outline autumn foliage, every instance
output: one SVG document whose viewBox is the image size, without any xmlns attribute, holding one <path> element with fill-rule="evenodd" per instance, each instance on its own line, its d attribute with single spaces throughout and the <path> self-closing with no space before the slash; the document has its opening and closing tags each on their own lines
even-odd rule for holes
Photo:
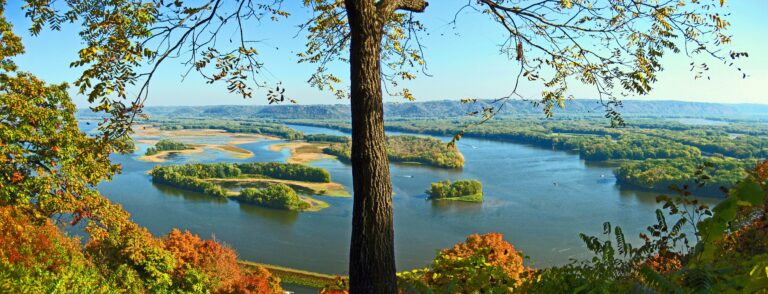
<svg viewBox="0 0 768 294">
<path fill-rule="evenodd" d="M 238 266 L 236 253 L 230 248 L 211 240 L 204 240 L 188 231 L 182 232 L 175 229 L 164 238 L 154 238 L 147 230 L 128 221 L 119 227 L 112 227 L 104 237 L 89 240 L 83 248 L 77 239 L 69 237 L 50 219 L 37 220 L 28 216 L 25 211 L 11 206 L 0 206 L 0 292 L 14 292 L 33 289 L 42 293 L 66 280 L 65 284 L 77 284 L 82 291 L 100 291 L 96 289 L 119 289 L 130 292 L 165 292 L 169 291 L 227 293 L 281 293 L 280 281 L 263 268 L 257 268 L 251 272 L 245 272 Z"/>
<path fill-rule="evenodd" d="M 249 273 L 244 273 L 238 265 L 236 252 L 228 247 L 212 240 L 204 240 L 188 231 L 182 232 L 175 228 L 163 241 L 163 247 L 173 253 L 177 260 L 173 275 L 177 279 L 184 279 L 190 270 L 195 270 L 205 275 L 209 280 L 210 288 L 222 293 L 278 293 L 282 290 L 279 285 L 279 279 L 274 278 L 265 268 L 259 268 Z"/>
<path fill-rule="evenodd" d="M 503 240 L 503 235 L 496 233 L 489 233 L 482 235 L 470 235 L 465 242 L 456 244 L 451 248 L 441 251 L 432 263 L 429 268 L 415 270 L 398 274 L 401 291 L 405 293 L 474 293 L 480 291 L 487 291 L 504 293 L 510 291 L 520 284 L 523 277 L 527 271 L 523 264 L 521 253 L 514 248 L 511 244 Z"/>
<path fill-rule="evenodd" d="M 648 267 L 658 273 L 665 274 L 671 273 L 680 270 L 683 266 L 683 257 L 679 254 L 670 252 L 666 254 L 657 254 L 647 259 L 643 265 Z"/>
<path fill-rule="evenodd" d="M 66 265 L 70 260 L 69 256 L 79 253 L 79 245 L 76 240 L 66 237 L 50 220 L 46 220 L 39 224 L 35 224 L 30 218 L 16 208 L 0 206 L 0 262 L 23 265 L 29 267 L 40 265 L 47 270 L 56 271 Z"/>
<path fill-rule="evenodd" d="M 482 254 L 487 263 L 491 266 L 499 266 L 512 280 L 519 280 L 520 276 L 525 270 L 521 253 L 516 250 L 512 244 L 503 240 L 503 235 L 498 233 L 489 233 L 482 235 L 474 234 L 467 237 L 466 242 L 457 244 L 452 248 L 443 250 L 440 255 L 441 257 L 454 259 L 463 258 L 468 258 L 478 254 Z"/>
<path fill-rule="evenodd" d="M 248 273 L 241 273 L 239 278 L 232 287 L 223 290 L 222 293 L 251 293 L 255 294 L 270 293 L 282 293 L 279 283 L 279 279 L 271 275 L 269 271 L 262 267 L 259 267 L 255 270 Z"/>
</svg>

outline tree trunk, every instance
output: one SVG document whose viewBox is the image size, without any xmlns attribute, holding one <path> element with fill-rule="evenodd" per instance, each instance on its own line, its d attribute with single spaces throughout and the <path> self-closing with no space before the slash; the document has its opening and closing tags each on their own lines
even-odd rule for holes
<svg viewBox="0 0 768 294">
<path fill-rule="evenodd" d="M 397 293 L 394 251 L 394 238 L 392 200 L 392 191 L 385 139 L 380 67 L 380 50 L 382 35 L 382 27 L 377 19 L 375 1 L 367 0 L 345 0 L 351 34 L 350 53 L 352 133 L 351 161 L 353 177 L 354 200 L 349 270 L 351 293 Z"/>
</svg>

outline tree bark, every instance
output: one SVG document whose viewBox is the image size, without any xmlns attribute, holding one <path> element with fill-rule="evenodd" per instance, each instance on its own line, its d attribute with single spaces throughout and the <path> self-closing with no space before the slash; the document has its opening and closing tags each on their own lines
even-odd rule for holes
<svg viewBox="0 0 768 294">
<path fill-rule="evenodd" d="M 351 102 L 352 124 L 352 142 L 351 159 L 353 178 L 354 199 L 349 269 L 351 293 L 397 293 L 397 287 L 394 248 L 394 237 L 390 174 L 386 148 L 380 69 L 380 51 L 383 28 L 378 19 L 375 1 L 367 0 L 345 0 L 351 34 L 350 49 Z"/>
</svg>

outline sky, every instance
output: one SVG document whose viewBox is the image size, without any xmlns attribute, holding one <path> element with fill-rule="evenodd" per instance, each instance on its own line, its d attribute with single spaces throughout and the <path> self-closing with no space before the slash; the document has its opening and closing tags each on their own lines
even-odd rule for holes
<svg viewBox="0 0 768 294">
<path fill-rule="evenodd" d="M 510 92 L 518 69 L 515 63 L 499 53 L 499 44 L 507 37 L 503 29 L 496 23 L 474 11 L 466 10 L 459 14 L 456 26 L 450 24 L 459 9 L 468 0 L 432 0 L 427 10 L 415 16 L 427 26 L 428 34 L 421 37 L 430 76 L 420 76 L 415 80 L 405 84 L 419 101 L 471 98 L 495 98 L 505 96 Z M 667 55 L 662 61 L 666 71 L 661 73 L 653 91 L 649 95 L 625 99 L 679 100 L 705 102 L 746 103 L 768 103 L 768 91 L 764 90 L 768 80 L 768 39 L 764 30 L 768 25 L 768 0 L 731 0 L 726 2 L 731 13 L 728 19 L 732 26 L 729 31 L 734 37 L 732 47 L 736 51 L 747 51 L 750 57 L 737 64 L 748 76 L 745 80 L 734 68 L 725 66 L 712 59 L 696 59 L 709 62 L 712 80 L 696 79 L 689 70 L 690 58 L 684 55 Z M 286 89 L 286 94 L 301 104 L 326 104 L 347 103 L 334 97 L 331 93 L 311 88 L 306 81 L 315 68 L 312 64 L 297 64 L 296 53 L 302 50 L 306 41 L 299 32 L 297 25 L 306 19 L 307 11 L 298 5 L 301 1 L 288 0 L 285 9 L 294 13 L 288 19 L 277 22 L 265 21 L 259 25 L 248 28 L 245 33 L 260 41 L 256 46 L 266 67 L 258 77 L 269 84 L 280 83 Z M 6 13 L 15 30 L 22 38 L 27 52 L 15 60 L 22 70 L 32 72 L 50 83 L 73 82 L 79 75 L 81 69 L 68 67 L 76 59 L 78 50 L 83 46 L 77 34 L 79 27 L 66 25 L 61 31 L 45 31 L 36 37 L 28 34 L 30 23 L 24 16 L 21 0 L 8 0 Z M 265 89 L 258 90 L 250 100 L 228 93 L 225 84 L 207 84 L 195 72 L 183 79 L 181 75 L 186 71 L 180 60 L 171 60 L 162 65 L 152 82 L 150 95 L 146 105 L 250 105 L 267 103 Z M 571 83 L 569 93 L 577 98 L 596 98 L 592 87 Z M 521 93 L 534 98 L 541 90 L 539 85 L 525 84 Z M 330 69 L 348 82 L 347 64 L 335 64 Z M 84 96 L 72 90 L 71 94 L 78 107 L 89 106 Z M 385 101 L 406 102 L 402 97 L 386 97 Z"/>
</svg>

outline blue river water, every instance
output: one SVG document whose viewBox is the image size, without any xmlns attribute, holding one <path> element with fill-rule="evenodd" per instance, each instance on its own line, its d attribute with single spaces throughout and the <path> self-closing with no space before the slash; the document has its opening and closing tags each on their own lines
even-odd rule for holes
<svg viewBox="0 0 768 294">
<path fill-rule="evenodd" d="M 622 226 L 629 239 L 634 239 L 647 226 L 655 222 L 654 210 L 659 206 L 653 201 L 657 194 L 620 189 L 612 173 L 613 166 L 587 163 L 575 154 L 510 143 L 465 138 L 456 144 L 465 156 L 465 167 L 457 171 L 413 165 L 392 164 L 393 199 L 395 216 L 396 256 L 399 271 L 426 266 L 439 250 L 464 240 L 468 234 L 498 232 L 531 259 L 527 263 L 537 267 L 567 263 L 572 258 L 585 258 L 590 256 L 577 235 L 581 232 L 599 236 L 604 221 Z M 136 160 L 149 146 L 139 143 L 140 150 L 130 155 L 116 155 L 112 158 L 123 165 L 123 172 L 110 182 L 103 183 L 97 188 L 108 198 L 123 205 L 137 223 L 148 228 L 156 235 L 166 234 L 175 227 L 223 242 L 236 249 L 241 259 L 332 274 L 346 274 L 351 230 L 352 199 L 316 196 L 332 206 L 321 211 L 302 213 L 268 209 L 216 198 L 152 183 L 147 171 L 157 164 Z M 232 158 L 228 153 L 211 149 L 206 152 L 174 156 L 162 165 L 195 162 L 252 162 L 285 161 L 289 155 L 288 150 L 277 152 L 269 150 L 268 146 L 284 141 L 260 141 L 237 145 L 253 152 L 256 156 L 245 159 Z M 482 181 L 485 195 L 484 203 L 468 203 L 445 201 L 428 201 L 424 192 L 431 182 L 447 179 L 477 179 Z M 343 184 L 351 192 L 351 166 L 335 160 L 325 159 L 310 164 L 330 170 L 333 181 Z M 290 126 L 305 133 L 344 134 L 335 130 L 303 126 Z M 224 138 L 205 138 L 208 143 L 220 142 Z M 715 203 L 716 199 L 706 198 L 706 202 Z"/>
</svg>

